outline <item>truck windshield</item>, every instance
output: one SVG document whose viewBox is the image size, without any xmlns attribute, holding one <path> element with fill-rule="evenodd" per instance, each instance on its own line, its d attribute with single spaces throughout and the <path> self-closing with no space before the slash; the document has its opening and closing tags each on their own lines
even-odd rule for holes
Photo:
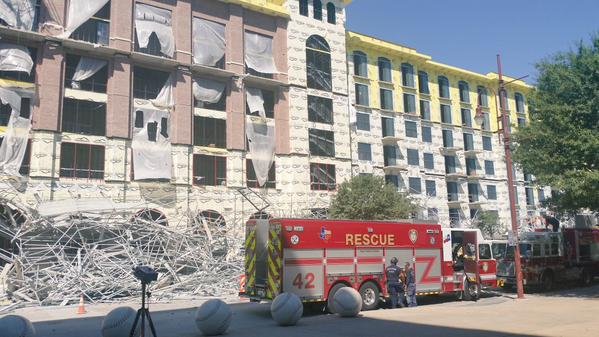
<svg viewBox="0 0 599 337">
<path fill-rule="evenodd" d="M 507 244 L 505 243 L 492 243 L 492 247 L 493 257 L 495 259 L 500 259 L 504 257 L 505 255 Z"/>
<path fill-rule="evenodd" d="M 531 245 L 526 243 L 521 243 L 519 245 L 521 257 L 528 257 L 532 256 L 532 254 Z M 514 259 L 514 252 L 515 250 L 513 246 L 508 246 L 507 248 L 505 257 L 508 259 Z"/>
</svg>

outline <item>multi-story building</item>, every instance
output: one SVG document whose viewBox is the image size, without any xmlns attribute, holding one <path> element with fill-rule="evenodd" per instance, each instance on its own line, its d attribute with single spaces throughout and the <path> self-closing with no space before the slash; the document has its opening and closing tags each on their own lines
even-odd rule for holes
<svg viewBox="0 0 599 337">
<path fill-rule="evenodd" d="M 507 176 L 503 145 L 500 141 L 500 116 L 497 98 L 498 75 L 494 73 L 484 75 L 433 61 L 431 57 L 420 53 L 413 49 L 354 32 L 347 32 L 348 68 L 350 72 L 350 96 L 356 115 L 352 133 L 352 164 L 358 172 L 382 175 L 400 190 L 412 195 L 423 207 L 422 217 L 436 219 L 445 224 L 466 222 L 480 214 L 481 209 L 496 212 L 506 227 L 510 222 Z M 527 116 L 526 95 L 532 87 L 507 77 L 507 109 L 515 127 L 526 124 Z M 544 198 L 544 189 L 533 189 L 531 176 L 516 170 L 518 211 L 524 217 L 530 215 Z M 474 119 L 478 111 L 480 123 Z"/>
<path fill-rule="evenodd" d="M 12 9 L 0 7 L 0 134 L 6 144 L 0 151 L 4 183 L 2 197 L 35 207 L 48 202 L 90 198 L 105 198 L 118 203 L 143 202 L 138 215 L 171 224 L 190 214 L 219 224 L 241 224 L 251 216 L 317 216 L 326 210 L 338 184 L 360 172 L 384 175 L 400 189 L 413 192 L 428 214 L 438 214 L 441 222 L 466 217 L 480 209 L 496 210 L 507 225 L 508 207 L 503 151 L 499 142 L 494 88 L 498 80 L 494 74 L 482 75 L 435 62 L 415 50 L 345 30 L 345 8 L 351 1 L 289 0 L 98 0 L 91 3 L 60 0 L 14 0 Z M 518 124 L 526 120 L 525 94 L 530 88 L 520 81 L 510 83 L 509 108 Z M 541 199 L 519 173 L 518 191 L 522 208 Z M 486 119 L 483 128 L 474 121 L 474 113 L 479 104 Z"/>
</svg>

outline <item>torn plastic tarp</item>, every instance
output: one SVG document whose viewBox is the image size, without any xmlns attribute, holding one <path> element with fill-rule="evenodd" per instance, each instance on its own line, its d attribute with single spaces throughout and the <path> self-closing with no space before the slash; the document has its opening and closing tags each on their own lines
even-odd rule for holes
<svg viewBox="0 0 599 337">
<path fill-rule="evenodd" d="M 27 48 L 21 45 L 17 45 L 8 43 L 0 43 L 0 71 L 16 71 L 25 72 L 29 74 L 33 66 L 33 61 L 31 57 Z"/>
<path fill-rule="evenodd" d="M 19 171 L 26 151 L 31 124 L 31 120 L 19 116 L 19 111 L 13 110 L 1 145 L 0 146 L 0 172 L 7 175 L 14 176 L 20 176 Z"/>
<path fill-rule="evenodd" d="M 35 16 L 35 6 L 36 0 L 0 0 L 0 19 L 6 22 L 8 26 L 19 29 L 32 30 Z"/>
<path fill-rule="evenodd" d="M 79 61 L 72 79 L 71 84 L 72 88 L 79 89 L 79 82 L 87 79 L 91 77 L 102 68 L 107 65 L 107 61 L 91 58 L 85 57 L 81 57 Z"/>
<path fill-rule="evenodd" d="M 7 104 L 11 106 L 12 111 L 15 111 L 20 112 L 21 108 L 21 96 L 17 93 L 12 90 L 1 87 L 0 88 L 0 102 L 3 104 Z"/>
<path fill-rule="evenodd" d="M 222 24 L 198 18 L 193 18 L 193 63 L 209 66 L 215 66 L 218 61 L 221 60 L 225 53 L 226 42 L 225 41 L 225 26 Z"/>
<path fill-rule="evenodd" d="M 197 78 L 193 80 L 193 92 L 194 98 L 198 101 L 209 103 L 216 103 L 220 100 L 223 93 L 226 85 L 225 83 L 212 80 L 204 78 Z"/>
<path fill-rule="evenodd" d="M 150 102 L 156 107 L 169 109 L 174 107 L 174 98 L 173 93 L 174 89 L 175 77 L 174 73 L 171 73 L 167 79 L 165 83 L 155 99 L 151 99 Z"/>
<path fill-rule="evenodd" d="M 246 99 L 249 109 L 250 113 L 258 112 L 259 116 L 266 119 L 266 114 L 265 112 L 263 95 L 261 89 L 246 87 Z"/>
<path fill-rule="evenodd" d="M 174 42 L 174 38 L 171 20 L 171 12 L 167 10 L 143 4 L 136 3 L 135 7 L 136 15 L 135 23 L 136 33 L 138 39 L 139 47 L 146 48 L 148 45 L 151 34 L 155 33 L 161 45 L 161 52 L 165 55 L 172 57 L 175 49 Z"/>
<path fill-rule="evenodd" d="M 277 70 L 274 62 L 272 46 L 272 38 L 258 34 L 249 32 L 246 31 L 244 36 L 245 56 L 245 62 L 248 67 L 258 72 L 271 74 L 277 72 Z"/>
<path fill-rule="evenodd" d="M 172 173 L 172 168 L 171 145 L 168 131 L 170 122 L 168 112 L 144 108 L 137 108 L 135 112 L 135 122 L 143 127 L 134 127 L 132 142 L 134 179 L 136 180 L 147 179 L 171 179 Z M 142 120 L 138 120 L 141 116 Z"/>
<path fill-rule="evenodd" d="M 268 126 L 264 121 L 253 121 L 251 116 L 246 116 L 246 134 L 249 146 L 249 153 L 251 154 L 252 162 L 258 183 L 261 187 L 267 182 L 269 170 L 274 158 L 275 146 L 275 132 L 273 126 Z"/>
<path fill-rule="evenodd" d="M 67 38 L 78 28 L 87 21 L 103 7 L 110 0 L 96 0 L 92 1 L 86 0 L 70 0 L 69 3 L 68 14 L 67 14 L 65 30 L 59 37 Z"/>
</svg>

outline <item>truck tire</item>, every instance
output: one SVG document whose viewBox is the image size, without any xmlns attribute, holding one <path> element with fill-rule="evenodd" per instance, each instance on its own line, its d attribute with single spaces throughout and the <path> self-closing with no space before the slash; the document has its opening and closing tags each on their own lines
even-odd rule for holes
<svg viewBox="0 0 599 337">
<path fill-rule="evenodd" d="M 338 283 L 331 288 L 328 295 L 327 302 L 327 311 L 332 314 L 336 313 L 334 309 L 333 300 L 335 293 L 340 289 L 347 286 L 347 285 L 342 283 Z"/>
<path fill-rule="evenodd" d="M 478 288 L 476 284 L 477 283 L 473 283 L 467 280 L 465 280 L 464 285 L 463 295 L 463 299 L 467 301 L 474 301 L 478 300 L 479 297 Z"/>
<path fill-rule="evenodd" d="M 588 268 L 584 268 L 581 274 L 581 284 L 584 286 L 590 286 L 593 281 L 593 275 L 589 270 Z"/>
<path fill-rule="evenodd" d="M 380 293 L 378 287 L 372 282 L 365 282 L 360 288 L 359 292 L 362 299 L 362 310 L 366 311 L 367 310 L 373 310 L 377 308 L 380 302 Z"/>
<path fill-rule="evenodd" d="M 554 282 L 554 278 L 553 273 L 549 270 L 547 270 L 542 273 L 540 283 L 542 292 L 548 292 L 552 290 L 553 290 Z"/>
</svg>

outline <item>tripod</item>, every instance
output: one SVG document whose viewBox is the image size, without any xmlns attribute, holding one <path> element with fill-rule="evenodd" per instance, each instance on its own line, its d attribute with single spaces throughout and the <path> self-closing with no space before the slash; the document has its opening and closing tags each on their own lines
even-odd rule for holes
<svg viewBox="0 0 599 337">
<path fill-rule="evenodd" d="M 130 332 L 129 337 L 133 337 L 136 329 L 137 328 L 137 324 L 141 316 L 140 337 L 145 337 L 145 318 L 147 317 L 149 324 L 153 337 L 157 337 L 156 333 L 155 328 L 152 321 L 149 310 L 146 306 L 146 294 L 148 298 L 151 296 L 151 293 L 146 291 L 147 284 L 142 279 L 142 303 L 141 308 L 137 310 L 136 318 L 135 319 L 132 328 Z"/>
</svg>

